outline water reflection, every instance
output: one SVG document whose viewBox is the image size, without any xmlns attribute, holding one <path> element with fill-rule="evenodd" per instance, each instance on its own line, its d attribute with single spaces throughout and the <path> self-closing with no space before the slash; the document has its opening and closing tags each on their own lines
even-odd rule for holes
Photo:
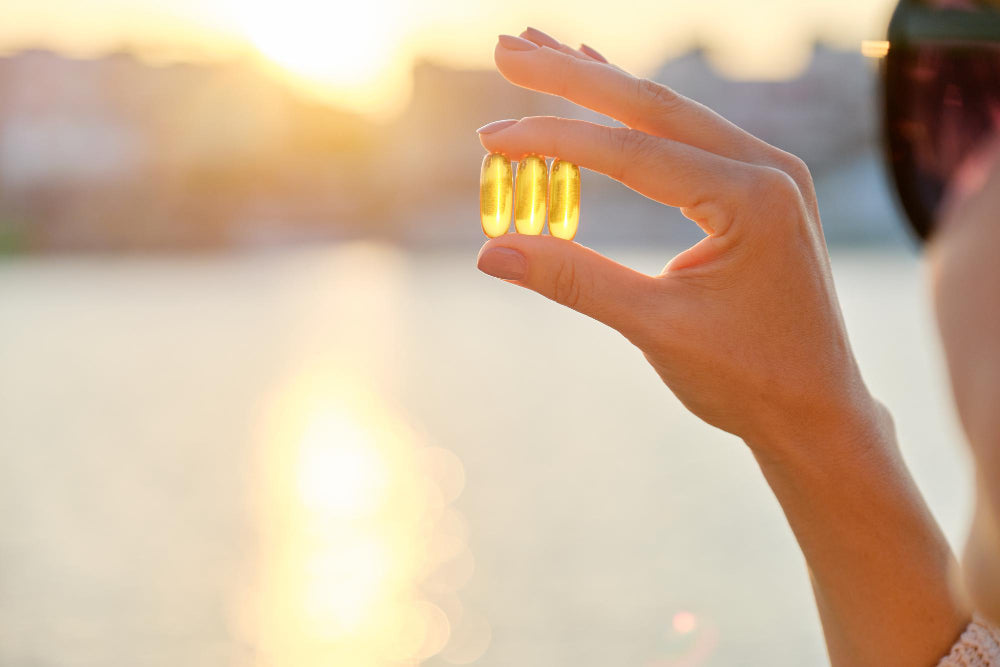
<svg viewBox="0 0 1000 667">
<path fill-rule="evenodd" d="M 736 456 L 729 436 L 705 428 L 665 395 L 646 364 L 597 325 L 478 277 L 467 249 L 418 257 L 382 248 L 346 245 L 265 255 L 127 260 L 47 258 L 0 263 L 0 526 L 0 665 L 376 665 L 394 662 L 384 654 L 415 655 L 441 618 L 420 603 L 435 605 L 448 620 L 448 643 L 428 664 L 553 665 L 679 664 L 701 638 L 716 639 L 712 654 L 691 665 L 818 665 L 827 662 L 808 578 L 791 535 L 751 458 Z M 968 468 L 958 448 L 941 446 L 962 437 L 950 414 L 917 265 L 911 256 L 863 251 L 838 254 L 837 278 L 858 353 L 879 393 L 897 414 L 906 455 L 953 543 L 961 544 L 970 504 Z M 394 396 L 435 438 L 405 437 L 399 448 L 367 426 L 384 419 L 387 396 Z M 520 405 L 497 421 L 497 402 L 523 391 L 528 366 L 540 396 L 561 391 L 571 418 L 554 420 L 541 401 Z M 376 441 L 372 460 L 345 454 L 304 455 L 312 434 L 337 431 L 355 434 L 315 438 Z M 414 500 L 364 501 L 409 486 L 390 453 L 400 448 L 432 483 Z M 367 470 L 366 482 L 334 493 L 302 476 L 313 466 Z M 443 507 L 431 525 L 407 530 L 386 528 L 387 505 L 405 519 L 426 503 Z M 395 542 L 433 551 L 404 587 Z M 629 266 L 658 271 L 664 248 L 617 256 Z M 501 329 L 518 357 L 482 352 Z M 683 636 L 672 625 L 681 610 L 695 614 L 697 627 Z M 476 493 L 469 493 L 453 453 L 427 445 L 445 445 L 459 454 Z M 618 443 L 626 415 L 630 442 L 607 459 L 608 443 Z M 279 382 L 308 368 L 320 379 Z M 378 617 L 395 590 L 397 614 Z M 537 345 L 540 330 L 560 345 Z M 389 646 L 392 627 L 409 629 Z M 328 544 L 350 545 L 334 559 Z"/>
<path fill-rule="evenodd" d="M 467 544 L 468 524 L 452 504 L 464 487 L 464 469 L 452 452 L 427 445 L 371 391 L 333 371 L 299 380 L 280 394 L 269 413 L 260 468 L 260 512 L 263 542 L 252 632 L 264 664 L 379 666 L 416 663 L 443 652 L 458 627 L 457 639 L 444 659 L 465 665 L 483 655 L 491 634 L 486 619 L 464 609 L 456 594 L 471 578 L 475 565 Z"/>
</svg>

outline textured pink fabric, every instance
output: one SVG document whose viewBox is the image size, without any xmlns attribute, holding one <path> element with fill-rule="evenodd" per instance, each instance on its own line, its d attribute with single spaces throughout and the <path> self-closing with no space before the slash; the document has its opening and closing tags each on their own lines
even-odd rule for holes
<svg viewBox="0 0 1000 667">
<path fill-rule="evenodd" d="M 1000 630 L 978 615 L 975 615 L 972 622 L 961 636 L 948 655 L 938 663 L 938 667 L 1000 667 Z"/>
</svg>

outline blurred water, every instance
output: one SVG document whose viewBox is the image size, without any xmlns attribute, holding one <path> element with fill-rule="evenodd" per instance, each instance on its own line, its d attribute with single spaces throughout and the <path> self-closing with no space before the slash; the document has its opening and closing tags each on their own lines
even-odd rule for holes
<svg viewBox="0 0 1000 667">
<path fill-rule="evenodd" d="M 622 338 L 592 321 L 477 273 L 474 247 L 463 253 L 409 253 L 373 244 L 241 256 L 143 259 L 18 259 L 0 266 L 0 663 L 14 665 L 382 665 L 386 664 L 575 665 L 811 665 L 826 662 L 804 565 L 777 506 L 742 444 L 689 416 Z M 902 252 L 840 251 L 833 259 L 849 327 L 869 383 L 894 412 L 905 453 L 953 543 L 961 542 L 971 485 L 950 408 L 917 260 Z M 647 250 L 614 253 L 635 268 L 656 272 L 673 253 Z"/>
</svg>

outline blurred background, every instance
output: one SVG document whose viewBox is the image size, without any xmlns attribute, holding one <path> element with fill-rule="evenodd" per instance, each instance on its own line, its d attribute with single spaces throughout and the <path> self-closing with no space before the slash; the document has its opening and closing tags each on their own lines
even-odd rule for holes
<svg viewBox="0 0 1000 667">
<path fill-rule="evenodd" d="M 778 508 L 743 444 L 688 415 L 636 352 L 609 329 L 478 273 L 478 126 L 500 118 L 554 114 L 611 122 L 560 100 L 511 87 L 490 67 L 495 37 L 534 25 L 573 45 L 585 40 L 615 62 L 708 104 L 748 130 L 806 159 L 813 171 L 847 323 L 868 382 L 895 413 L 904 453 L 953 544 L 960 545 L 970 504 L 969 475 L 926 304 L 922 260 L 905 233 L 879 162 L 874 62 L 861 54 L 861 40 L 881 38 L 893 4 L 887 0 L 509 3 L 180 0 L 37 0 L 0 7 L 0 665 L 641 665 L 651 667 L 824 664 L 826 657 L 804 565 Z M 655 272 L 700 234 L 691 223 L 598 174 L 584 172 L 580 241 L 644 272 Z"/>
</svg>

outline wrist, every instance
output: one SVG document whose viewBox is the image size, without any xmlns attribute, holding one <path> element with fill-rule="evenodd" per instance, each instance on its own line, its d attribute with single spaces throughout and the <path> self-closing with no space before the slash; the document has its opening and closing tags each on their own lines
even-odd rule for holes
<svg viewBox="0 0 1000 667">
<path fill-rule="evenodd" d="M 744 440 L 750 448 L 764 473 L 799 473 L 817 469 L 828 472 L 840 469 L 854 469 L 865 462 L 882 463 L 898 458 L 892 417 L 883 404 L 866 391 L 850 400 L 806 416 L 796 415 L 789 419 L 776 421 L 772 426 Z"/>
<path fill-rule="evenodd" d="M 768 441 L 750 443 L 767 482 L 778 500 L 807 562 L 833 665 L 931 664 L 946 652 L 969 619 L 959 589 L 953 588 L 956 565 L 949 548 L 899 455 L 891 418 L 880 402 L 870 399 L 842 411 L 840 421 L 821 424 L 802 421 L 768 434 Z"/>
</svg>

